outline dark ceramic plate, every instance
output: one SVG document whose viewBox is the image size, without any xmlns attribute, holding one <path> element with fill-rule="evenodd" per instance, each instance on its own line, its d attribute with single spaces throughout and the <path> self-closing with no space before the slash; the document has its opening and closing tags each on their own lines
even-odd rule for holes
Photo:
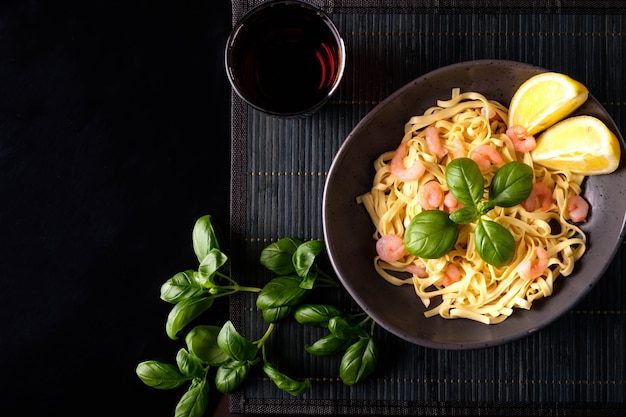
<svg viewBox="0 0 626 417">
<path fill-rule="evenodd" d="M 588 220 L 582 227 L 588 235 L 588 249 L 570 276 L 557 278 L 552 296 L 534 302 L 530 310 L 516 309 L 511 317 L 499 324 L 487 325 L 464 319 L 449 320 L 438 317 L 424 318 L 425 308 L 416 295 L 412 286 L 395 287 L 379 277 L 374 269 L 372 260 L 375 254 L 374 228 L 364 208 L 355 201 L 357 196 L 369 191 L 374 176 L 373 162 L 381 153 L 396 148 L 403 136 L 403 126 L 411 116 L 421 114 L 439 99 L 448 99 L 454 86 L 463 91 L 476 91 L 507 106 L 518 86 L 531 76 L 547 70 L 518 62 L 495 60 L 482 60 L 461 63 L 438 69 L 420 77 L 400 89 L 377 106 L 354 128 L 338 152 L 331 167 L 325 187 L 323 203 L 323 218 L 324 236 L 331 263 L 340 280 L 354 300 L 380 325 L 393 334 L 410 342 L 432 348 L 460 350 L 494 346 L 524 337 L 544 327 L 569 310 L 583 298 L 603 275 L 623 241 L 626 212 L 626 171 L 622 165 L 613 174 L 586 178 L 583 194 L 592 207 Z M 604 121 L 620 140 L 623 153 L 624 140 L 612 119 L 592 95 L 576 113 L 593 115 Z"/>
</svg>

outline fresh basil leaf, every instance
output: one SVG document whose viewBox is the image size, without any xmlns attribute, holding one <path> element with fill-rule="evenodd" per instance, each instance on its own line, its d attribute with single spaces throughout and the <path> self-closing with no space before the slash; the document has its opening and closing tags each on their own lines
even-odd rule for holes
<svg viewBox="0 0 626 417">
<path fill-rule="evenodd" d="M 212 224 L 212 218 L 210 215 L 206 215 L 199 218 L 195 224 L 192 233 L 193 248 L 199 262 L 201 262 L 212 249 L 219 249 L 219 244 L 216 232 Z"/>
<path fill-rule="evenodd" d="M 458 237 L 459 230 L 459 226 L 450 219 L 448 213 L 438 210 L 428 210 L 417 214 L 411 221 L 405 232 L 404 239 L 404 244 L 407 251 L 413 255 L 424 258 L 438 258 L 449 252 L 456 242 Z"/>
<path fill-rule="evenodd" d="M 331 333 L 341 338 L 348 339 L 354 339 L 360 337 L 368 337 L 367 333 L 362 327 L 355 325 L 350 321 L 344 317 L 336 316 L 329 320 L 328 328 Z"/>
<path fill-rule="evenodd" d="M 203 417 L 209 402 L 208 390 L 205 379 L 196 379 L 190 386 L 180 399 L 175 410 L 175 417 Z"/>
<path fill-rule="evenodd" d="M 447 165 L 445 174 L 446 182 L 451 193 L 459 202 L 467 206 L 475 205 L 483 198 L 485 185 L 483 176 L 476 162 L 469 158 L 455 158 Z"/>
<path fill-rule="evenodd" d="M 294 317 L 297 322 L 303 325 L 317 326 L 322 327 L 328 327 L 328 323 L 331 318 L 344 315 L 343 310 L 333 305 L 315 304 L 302 304 L 294 311 Z"/>
<path fill-rule="evenodd" d="M 228 261 L 228 257 L 222 252 L 218 249 L 211 249 L 202 261 L 198 269 L 199 275 L 204 287 L 210 288 L 216 285 L 214 278 L 216 272 Z"/>
<path fill-rule="evenodd" d="M 188 350 L 204 363 L 213 366 L 219 365 L 227 360 L 228 356 L 222 351 L 217 343 L 217 337 L 221 329 L 221 327 L 209 325 L 197 325 L 186 335 L 185 340 Z"/>
<path fill-rule="evenodd" d="M 136 369 L 136 374 L 145 385 L 158 389 L 165 390 L 177 388 L 190 379 L 190 378 L 182 373 L 178 368 L 173 365 L 152 360 L 139 363 Z"/>
<path fill-rule="evenodd" d="M 183 300 L 175 305 L 174 306 L 168 315 L 166 325 L 166 332 L 169 337 L 174 340 L 178 339 L 177 334 L 188 324 L 212 306 L 214 301 L 213 297 L 197 297 Z"/>
<path fill-rule="evenodd" d="M 310 379 L 306 378 L 304 381 L 297 381 L 287 376 L 276 369 L 273 365 L 266 361 L 263 365 L 263 371 L 274 383 L 278 388 L 294 396 L 298 396 L 310 390 Z"/>
<path fill-rule="evenodd" d="M 500 267 L 509 263 L 514 258 L 516 247 L 516 243 L 512 234 L 505 228 L 501 225 L 493 221 L 485 219 L 480 219 L 475 229 L 475 241 L 476 249 L 478 253 L 484 261 L 496 267 Z"/>
<path fill-rule="evenodd" d="M 205 376 L 205 372 L 201 362 L 198 358 L 189 353 L 186 349 L 182 348 L 178 351 L 176 356 L 176 360 L 179 370 L 184 374 L 190 377 L 195 378 L 202 378 Z"/>
<path fill-rule="evenodd" d="M 317 273 L 310 271 L 309 271 L 306 276 L 302 277 L 302 279 L 300 282 L 299 286 L 304 289 L 309 290 L 313 289 L 316 280 L 318 275 Z"/>
<path fill-rule="evenodd" d="M 280 314 L 270 313 L 267 317 L 271 319 L 270 324 L 287 316 L 297 308 L 310 291 L 300 287 L 301 278 L 293 276 L 284 276 L 274 278 L 265 285 L 260 292 L 256 300 L 257 307 L 263 311 L 264 318 L 267 318 L 265 313 L 275 309 L 279 309 Z"/>
<path fill-rule="evenodd" d="M 183 272 L 179 272 L 163 284 L 160 289 L 160 298 L 164 301 L 175 304 L 183 300 L 200 296 L 205 290 L 201 282 L 199 281 L 197 272 L 192 270 L 188 270 Z"/>
<path fill-rule="evenodd" d="M 289 275 L 296 272 L 292 259 L 295 252 L 302 243 L 300 240 L 292 238 L 283 238 L 275 242 L 270 244 L 263 249 L 260 256 L 260 263 L 269 270 L 278 275 Z"/>
<path fill-rule="evenodd" d="M 315 260 L 318 255 L 323 249 L 324 246 L 321 240 L 310 240 L 299 245 L 292 257 L 292 261 L 297 275 L 302 278 L 306 278 L 309 274 L 311 267 L 315 264 Z"/>
<path fill-rule="evenodd" d="M 223 364 L 217 369 L 215 377 L 215 384 L 217 389 L 222 393 L 227 393 L 231 392 L 240 386 L 245 380 L 250 370 L 250 363 L 246 361 L 229 360 Z"/>
<path fill-rule="evenodd" d="M 272 307 L 264 309 L 261 311 L 263 319 L 268 323 L 275 323 L 291 315 L 296 307 L 293 306 L 284 306 L 280 307 Z"/>
<path fill-rule="evenodd" d="M 318 339 L 318 340 L 311 345 L 305 346 L 305 350 L 309 353 L 316 356 L 327 356 L 336 354 L 345 351 L 354 341 L 354 339 L 347 339 L 331 333 Z"/>
<path fill-rule="evenodd" d="M 238 361 L 252 361 L 255 359 L 258 352 L 258 348 L 255 344 L 239 334 L 230 320 L 224 324 L 217 337 L 217 343 L 221 350 L 229 357 Z"/>
<path fill-rule="evenodd" d="M 465 206 L 460 208 L 449 215 L 450 220 L 458 224 L 468 224 L 476 220 L 479 214 L 476 206 L 470 205 L 472 206 Z"/>
<path fill-rule="evenodd" d="M 502 207 L 511 207 L 522 202 L 527 199 L 531 192 L 533 187 L 533 169 L 525 163 L 514 161 L 505 164 L 497 170 L 493 178 L 490 186 L 489 195 L 489 199 L 494 201 L 497 206 Z"/>
<path fill-rule="evenodd" d="M 345 385 L 352 386 L 368 377 L 376 368 L 378 352 L 375 344 L 372 338 L 365 338 L 357 341 L 349 347 L 341 358 L 339 376 Z"/>
</svg>

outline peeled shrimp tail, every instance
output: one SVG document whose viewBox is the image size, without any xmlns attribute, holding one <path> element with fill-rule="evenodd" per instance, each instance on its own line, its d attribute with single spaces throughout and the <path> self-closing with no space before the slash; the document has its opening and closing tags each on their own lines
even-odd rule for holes
<svg viewBox="0 0 626 417">
<path fill-rule="evenodd" d="M 535 247 L 535 258 L 531 260 L 529 259 L 521 262 L 517 267 L 517 271 L 520 278 L 527 280 L 534 279 L 542 275 L 545 270 L 548 266 L 549 261 L 546 250 L 541 247 Z"/>
<path fill-rule="evenodd" d="M 569 214 L 570 218 L 573 222 L 584 222 L 586 221 L 589 209 L 589 205 L 587 201 L 580 195 L 576 195 L 568 199 L 566 208 Z"/>
<path fill-rule="evenodd" d="M 510 127 L 506 130 L 506 134 L 511 140 L 516 151 L 521 152 L 529 152 L 536 148 L 536 141 L 533 135 L 529 134 L 524 127 L 516 125 Z"/>
<path fill-rule="evenodd" d="M 501 166 L 503 163 L 503 158 L 495 148 L 489 145 L 478 145 L 472 152 L 470 158 L 475 161 L 478 165 L 481 172 L 487 171 L 492 165 Z"/>
<path fill-rule="evenodd" d="M 406 142 L 402 142 L 395 152 L 390 164 L 390 172 L 394 175 L 402 182 L 418 180 L 425 172 L 426 168 L 422 162 L 418 160 L 414 161 L 411 167 L 407 168 L 404 163 L 404 159 L 406 155 L 406 150 L 407 146 Z"/>
</svg>

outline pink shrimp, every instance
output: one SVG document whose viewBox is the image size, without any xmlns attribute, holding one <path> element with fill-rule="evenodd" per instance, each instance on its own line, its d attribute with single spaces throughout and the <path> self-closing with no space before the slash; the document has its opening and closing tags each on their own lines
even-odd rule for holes
<svg viewBox="0 0 626 417">
<path fill-rule="evenodd" d="M 528 152 L 533 150 L 536 146 L 536 141 L 533 135 L 529 134 L 524 127 L 517 125 L 509 127 L 506 131 L 506 135 L 511 139 L 515 150 L 519 152 Z"/>
<path fill-rule="evenodd" d="M 391 161 L 390 166 L 391 173 L 395 175 L 399 180 L 405 182 L 418 180 L 424 173 L 426 169 L 423 163 L 418 160 L 414 161 L 411 167 L 407 168 L 404 164 L 404 160 L 407 145 L 406 142 L 402 142 L 397 149 Z"/>
<path fill-rule="evenodd" d="M 456 265 L 452 264 L 447 264 L 444 274 L 442 278 L 442 283 L 444 286 L 448 286 L 452 284 L 461 280 L 461 271 Z"/>
<path fill-rule="evenodd" d="M 456 159 L 459 158 L 464 157 L 467 155 L 467 151 L 465 148 L 464 141 L 457 137 L 452 141 L 452 144 L 453 148 L 451 153 L 452 159 Z"/>
<path fill-rule="evenodd" d="M 533 188 L 528 198 L 524 201 L 521 204 L 523 208 L 530 212 L 537 210 L 540 206 L 543 211 L 547 211 L 551 207 L 552 203 L 552 191 L 544 182 L 538 182 L 533 185 Z"/>
<path fill-rule="evenodd" d="M 589 205 L 587 201 L 583 197 L 579 195 L 574 196 L 569 198 L 566 207 L 572 221 L 577 222 L 585 222 L 588 214 L 589 209 Z"/>
<path fill-rule="evenodd" d="M 421 206 L 423 210 L 428 210 L 439 207 L 443 201 L 444 195 L 442 190 L 438 182 L 433 180 L 434 181 L 429 181 L 422 185 L 420 187 L 417 194 L 418 201 Z"/>
<path fill-rule="evenodd" d="M 497 113 L 493 107 L 482 107 L 481 110 L 481 115 L 491 121 L 500 121 L 502 120 L 501 116 Z"/>
<path fill-rule="evenodd" d="M 501 156 L 495 148 L 491 146 L 487 145 L 478 145 L 472 152 L 471 157 L 478 165 L 481 171 L 482 172 L 486 171 L 493 165 L 499 166 L 503 164 L 503 160 Z"/>
<path fill-rule="evenodd" d="M 442 158 L 444 156 L 448 153 L 447 149 L 443 146 L 440 135 L 440 129 L 434 126 L 430 126 L 425 129 L 425 139 L 430 152 L 437 156 L 438 158 Z"/>
<path fill-rule="evenodd" d="M 447 208 L 449 213 L 452 213 L 461 208 L 465 206 L 457 200 L 451 192 L 447 192 L 444 198 L 444 206 Z"/>
<path fill-rule="evenodd" d="M 521 262 L 517 267 L 517 272 L 520 278 L 526 280 L 534 279 L 542 275 L 544 271 L 548 266 L 549 261 L 546 250 L 541 247 L 535 247 L 535 258 L 531 260 L 526 260 Z"/>
<path fill-rule="evenodd" d="M 393 234 L 389 234 L 383 236 L 377 240 L 376 245 L 376 250 L 381 259 L 386 262 L 393 262 L 397 261 L 407 254 L 402 237 Z"/>
<path fill-rule="evenodd" d="M 426 270 L 424 265 L 411 264 L 406 267 L 406 271 L 411 273 L 421 278 L 429 277 L 428 276 L 428 272 Z"/>
</svg>

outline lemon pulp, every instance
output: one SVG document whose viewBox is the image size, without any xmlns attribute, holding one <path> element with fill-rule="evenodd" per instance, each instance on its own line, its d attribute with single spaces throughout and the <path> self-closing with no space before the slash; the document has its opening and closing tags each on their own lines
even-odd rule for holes
<svg viewBox="0 0 626 417">
<path fill-rule="evenodd" d="M 581 83 L 564 74 L 553 72 L 546 72 L 535 75 L 524 82 L 515 93 L 510 104 L 508 126 L 523 126 L 529 134 L 534 135 L 548 128 L 566 117 L 583 104 L 588 99 L 588 89 Z"/>
<path fill-rule="evenodd" d="M 584 115 L 580 116 L 574 116 L 561 121 L 544 131 L 537 139 L 537 146 L 531 153 L 534 162 L 549 168 L 559 170 L 564 169 L 584 175 L 593 175 L 608 174 L 618 169 L 621 153 L 621 149 L 618 139 L 602 121 L 592 116 Z"/>
</svg>

